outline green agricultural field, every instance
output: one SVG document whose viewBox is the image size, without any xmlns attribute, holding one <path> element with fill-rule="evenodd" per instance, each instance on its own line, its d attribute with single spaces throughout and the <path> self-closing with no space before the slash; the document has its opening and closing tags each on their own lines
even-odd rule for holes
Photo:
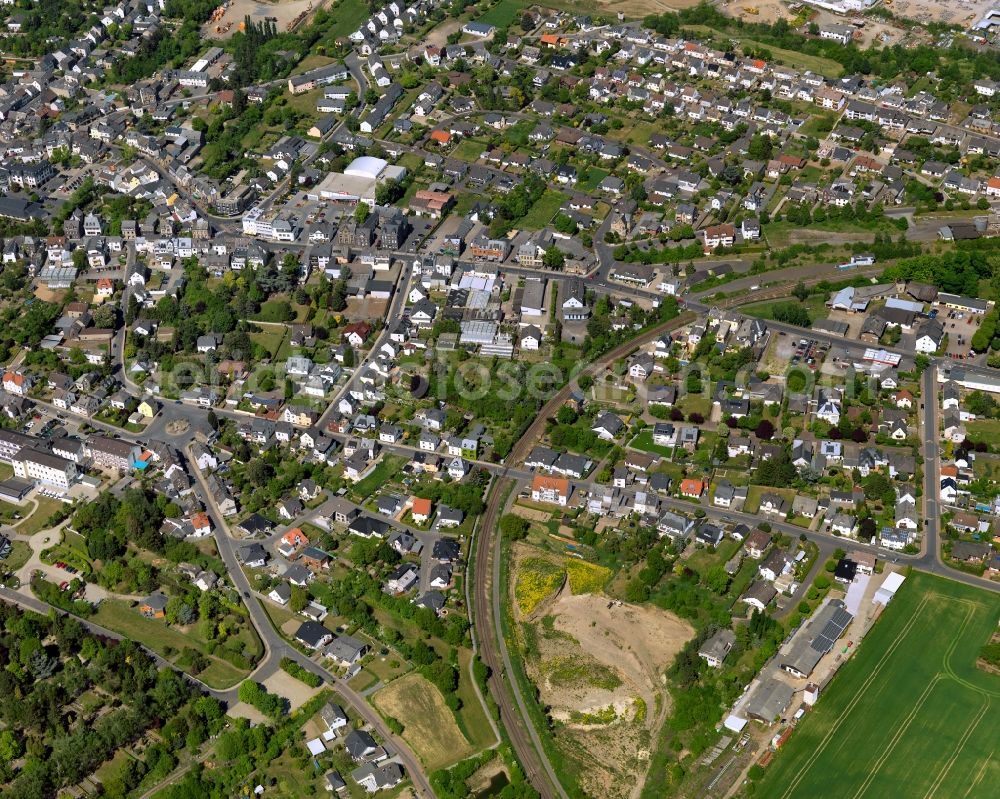
<svg viewBox="0 0 1000 799">
<path fill-rule="evenodd" d="M 1000 676 L 983 672 L 974 665 L 980 649 L 996 629 L 1000 608 L 1000 595 L 927 574 L 912 573 L 852 658 L 841 670 L 767 770 L 755 794 L 769 799 L 885 797 L 916 799 L 927 797 L 962 797 L 974 799 L 996 796 L 1000 767 L 995 748 L 1000 735 Z"/>
</svg>

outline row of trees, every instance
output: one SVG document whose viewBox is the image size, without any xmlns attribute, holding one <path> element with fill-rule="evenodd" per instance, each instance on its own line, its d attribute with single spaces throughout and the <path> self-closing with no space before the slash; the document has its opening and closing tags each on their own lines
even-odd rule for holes
<svg viewBox="0 0 1000 799">
<path fill-rule="evenodd" d="M 828 58 L 842 64 L 845 74 L 871 74 L 889 80 L 905 75 L 922 76 L 934 72 L 950 90 L 970 78 L 964 73 L 971 73 L 971 78 L 987 76 L 1000 79 L 1000 54 L 987 50 L 981 51 L 962 47 L 957 43 L 946 49 L 928 45 L 880 47 L 872 46 L 863 50 L 853 44 L 845 45 L 827 39 L 806 37 L 792 29 L 787 19 L 780 19 L 773 23 L 751 22 L 727 16 L 710 3 L 702 2 L 697 6 L 674 13 L 647 16 L 643 21 L 646 26 L 665 35 L 674 35 L 685 25 L 702 25 L 720 33 L 736 32 L 763 45 L 755 54 L 768 57 L 767 46 Z"/>
</svg>

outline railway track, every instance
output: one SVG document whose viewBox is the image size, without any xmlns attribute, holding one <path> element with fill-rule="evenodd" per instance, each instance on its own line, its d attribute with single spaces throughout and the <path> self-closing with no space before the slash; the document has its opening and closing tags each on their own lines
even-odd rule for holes
<svg viewBox="0 0 1000 799">
<path fill-rule="evenodd" d="M 499 518 L 510 491 L 516 487 L 516 481 L 508 477 L 506 469 L 495 482 L 475 543 L 472 619 L 481 657 L 491 671 L 488 686 L 498 705 L 502 723 L 530 782 L 544 799 L 569 799 L 554 771 L 528 715 L 526 703 L 516 682 L 505 677 L 510 670 L 510 659 L 504 639 L 501 622 L 500 591 L 494 589 L 500 578 L 501 541 L 498 532 Z M 685 311 L 672 320 L 654 327 L 637 337 L 616 347 L 589 365 L 581 372 L 595 376 L 613 362 L 662 335 L 692 322 L 698 315 L 692 311 Z M 548 419 L 569 399 L 575 380 L 563 386 L 543 407 L 536 418 L 513 447 L 506 460 L 507 465 L 523 462 L 536 442 L 542 437 Z M 695 299 L 691 305 L 727 308 L 789 297 L 788 283 L 717 300 Z M 805 286 L 812 286 L 841 276 L 835 273 L 802 280 Z M 849 275 L 871 277 L 881 272 L 880 267 L 854 270 Z"/>
<path fill-rule="evenodd" d="M 490 669 L 489 687 L 499 707 L 501 720 L 529 780 L 544 799 L 568 799 L 545 753 L 540 740 L 528 717 L 526 703 L 516 682 L 505 677 L 510 672 L 510 660 L 503 638 L 500 610 L 500 592 L 494 588 L 500 578 L 500 563 L 501 541 L 498 532 L 499 518 L 509 491 L 516 486 L 516 481 L 506 477 L 506 471 L 501 474 L 493 488 L 475 544 L 474 607 L 473 614 L 474 626 L 482 659 Z M 565 403 L 573 389 L 572 381 L 559 390 L 543 407 L 536 418 L 513 447 L 507 459 L 508 464 L 523 461 L 544 431 L 547 420 Z M 621 357 L 663 334 L 688 324 L 696 318 L 695 313 L 685 312 L 667 322 L 650 329 L 638 337 L 616 347 L 588 366 L 583 372 L 593 376 Z"/>
</svg>

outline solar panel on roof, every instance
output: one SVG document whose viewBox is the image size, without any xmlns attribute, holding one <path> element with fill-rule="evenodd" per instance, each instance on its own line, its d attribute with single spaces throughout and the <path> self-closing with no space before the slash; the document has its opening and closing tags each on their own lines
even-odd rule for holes
<svg viewBox="0 0 1000 799">
<path fill-rule="evenodd" d="M 839 608 L 834 614 L 830 621 L 830 624 L 834 624 L 838 626 L 843 630 L 848 626 L 853 619 L 853 615 L 843 608 Z"/>
<path fill-rule="evenodd" d="M 825 652 L 830 650 L 852 620 L 854 616 L 842 608 L 838 608 L 819 634 L 810 645 L 818 651 Z"/>
</svg>

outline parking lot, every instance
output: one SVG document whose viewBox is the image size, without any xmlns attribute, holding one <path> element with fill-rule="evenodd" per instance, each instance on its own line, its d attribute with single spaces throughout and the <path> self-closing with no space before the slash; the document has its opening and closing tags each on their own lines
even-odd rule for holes
<svg viewBox="0 0 1000 799">
<path fill-rule="evenodd" d="M 813 339 L 802 338 L 795 342 L 790 361 L 790 366 L 803 366 L 815 371 L 820 368 L 829 348 L 827 344 L 819 342 Z"/>
<path fill-rule="evenodd" d="M 36 413 L 21 427 L 22 432 L 30 433 L 46 440 L 66 435 L 75 435 L 79 433 L 81 423 L 69 413 L 52 411 L 47 409 L 37 409 Z"/>
<path fill-rule="evenodd" d="M 967 357 L 970 353 L 970 344 L 972 337 L 977 331 L 983 317 L 978 314 L 953 311 L 945 312 L 945 308 L 940 310 L 938 317 L 948 337 L 946 351 L 947 357 L 958 358 Z"/>
</svg>

